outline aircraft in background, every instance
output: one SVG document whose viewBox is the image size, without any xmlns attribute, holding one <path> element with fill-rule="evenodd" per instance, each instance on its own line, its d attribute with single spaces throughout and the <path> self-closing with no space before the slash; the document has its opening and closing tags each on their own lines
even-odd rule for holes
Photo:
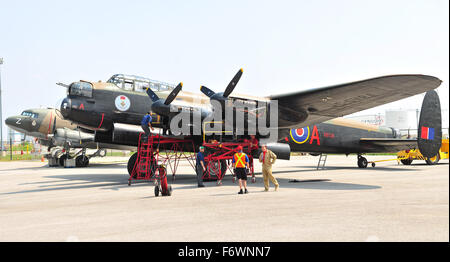
<svg viewBox="0 0 450 262">
<path fill-rule="evenodd" d="M 423 139 L 419 137 L 417 140 L 401 139 L 398 130 L 372 127 L 339 118 L 340 117 L 433 90 L 440 86 L 441 80 L 433 76 L 419 75 L 391 75 L 338 85 L 267 97 L 254 97 L 232 94 L 243 72 L 241 68 L 223 92 L 217 93 L 202 85 L 201 90 L 204 95 L 181 91 L 182 83 L 177 86 L 141 77 L 120 74 L 114 75 L 106 82 L 93 82 L 81 80 L 66 86 L 68 94 L 61 104 L 61 112 L 64 117 L 87 129 L 95 131 L 94 141 L 124 145 L 136 146 L 141 132 L 140 121 L 147 110 L 153 112 L 152 126 L 169 129 L 168 124 L 179 111 L 183 110 L 197 115 L 203 120 L 214 111 L 211 100 L 216 101 L 226 106 L 236 101 L 244 103 L 259 103 L 263 105 L 257 113 L 270 114 L 272 100 L 278 102 L 278 142 L 270 144 L 271 149 L 282 159 L 289 159 L 290 152 L 358 154 L 358 167 L 367 167 L 367 160 L 362 154 L 372 152 L 395 152 L 402 149 L 417 148 L 424 152 L 426 157 L 436 156 L 441 143 L 441 114 L 439 100 L 436 91 L 428 92 L 424 99 L 424 104 L 419 131 L 423 128 L 434 129 L 433 138 Z M 202 136 L 191 136 L 198 147 L 203 141 Z M 129 161 L 129 165 L 134 166 L 133 155 Z M 257 138 L 265 138 L 261 134 L 257 133 Z M 195 150 L 190 147 L 184 150 Z"/>
<path fill-rule="evenodd" d="M 113 144 L 111 145 L 94 142 L 95 133 L 91 131 L 78 129 L 76 124 L 64 119 L 56 109 L 52 108 L 36 108 L 24 110 L 20 115 L 8 117 L 5 121 L 6 125 L 12 129 L 24 134 L 26 136 L 36 137 L 41 145 L 47 146 L 49 152 L 45 157 L 52 158 L 62 166 L 64 166 L 64 160 L 68 158 L 75 158 L 77 167 L 84 167 L 88 165 L 90 157 L 103 156 L 106 154 L 105 148 L 116 149 L 131 149 L 133 148 Z M 96 151 L 92 154 L 87 154 L 86 149 L 95 149 Z"/>
</svg>

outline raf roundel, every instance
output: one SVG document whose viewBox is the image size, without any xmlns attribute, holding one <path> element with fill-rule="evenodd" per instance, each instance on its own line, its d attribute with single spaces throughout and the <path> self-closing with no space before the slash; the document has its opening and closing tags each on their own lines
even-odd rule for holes
<svg viewBox="0 0 450 262">
<path fill-rule="evenodd" d="M 120 95 L 116 97 L 115 101 L 115 105 L 118 110 L 122 111 L 126 111 L 130 108 L 131 104 L 130 100 L 127 96 L 121 95 Z"/>
<path fill-rule="evenodd" d="M 300 144 L 305 143 L 309 138 L 310 131 L 309 127 L 303 127 L 305 128 L 295 129 L 291 129 L 290 132 L 291 137 L 294 142 Z"/>
</svg>

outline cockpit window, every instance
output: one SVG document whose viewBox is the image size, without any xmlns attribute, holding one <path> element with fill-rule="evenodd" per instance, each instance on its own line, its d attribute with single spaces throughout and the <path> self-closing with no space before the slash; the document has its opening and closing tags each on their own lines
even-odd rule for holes
<svg viewBox="0 0 450 262">
<path fill-rule="evenodd" d="M 139 92 L 145 92 L 146 89 L 149 88 L 154 91 L 170 91 L 174 89 L 175 85 L 154 80 L 138 76 L 119 74 L 115 74 L 106 82 L 115 84 L 118 87 L 122 89 L 127 90 Z"/>
<path fill-rule="evenodd" d="M 92 97 L 92 84 L 91 84 L 87 82 L 75 82 L 71 84 L 69 88 L 69 94 L 71 95 L 88 97 Z"/>
<path fill-rule="evenodd" d="M 33 118 L 38 118 L 38 114 L 37 113 L 33 113 L 28 111 L 24 111 L 20 114 L 23 116 L 25 116 Z"/>
</svg>

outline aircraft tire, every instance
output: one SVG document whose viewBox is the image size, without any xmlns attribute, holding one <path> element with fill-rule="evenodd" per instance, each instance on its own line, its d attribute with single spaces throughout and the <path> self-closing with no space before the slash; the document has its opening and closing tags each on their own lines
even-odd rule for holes
<svg viewBox="0 0 450 262">
<path fill-rule="evenodd" d="M 76 166 L 79 167 L 84 167 L 88 166 L 89 162 L 89 158 L 84 155 L 79 155 L 81 156 L 77 156 L 75 160 L 76 162 Z"/>
<path fill-rule="evenodd" d="M 87 167 L 89 164 L 89 158 L 86 157 L 85 161 L 84 162 L 84 167 Z"/>
<path fill-rule="evenodd" d="M 439 152 L 435 157 L 431 158 L 425 160 L 428 165 L 434 165 L 438 163 L 440 159 L 440 157 Z"/>
<path fill-rule="evenodd" d="M 65 155 L 61 155 L 63 156 L 59 157 L 58 162 L 61 167 L 64 167 L 64 163 L 67 158 L 67 156 Z"/>
<path fill-rule="evenodd" d="M 227 164 L 226 160 L 220 160 L 220 161 L 216 163 L 215 169 L 212 169 L 208 167 L 208 163 L 207 166 L 207 172 L 211 172 L 213 173 L 211 178 L 204 178 L 203 181 L 205 182 L 218 181 L 217 176 L 216 178 L 218 169 L 219 169 L 220 167 L 222 179 L 225 174 L 226 174 L 227 168 Z"/>
<path fill-rule="evenodd" d="M 411 159 L 403 159 L 401 160 L 400 160 L 403 165 L 411 165 L 411 164 L 413 160 Z"/>
<path fill-rule="evenodd" d="M 129 175 L 131 175 L 136 161 L 137 159 L 137 152 L 133 154 L 129 159 L 127 166 L 127 170 Z"/>
<path fill-rule="evenodd" d="M 359 157 L 358 160 L 358 167 L 361 168 L 367 168 L 368 162 L 366 158 L 364 157 Z"/>
</svg>

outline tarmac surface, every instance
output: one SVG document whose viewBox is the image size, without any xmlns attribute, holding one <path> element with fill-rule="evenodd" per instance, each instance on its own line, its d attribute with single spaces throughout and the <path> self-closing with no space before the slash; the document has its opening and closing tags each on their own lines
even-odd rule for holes
<svg viewBox="0 0 450 262">
<path fill-rule="evenodd" d="M 378 163 L 375 168 L 360 169 L 356 167 L 356 156 L 346 156 L 329 155 L 325 170 L 316 170 L 318 157 L 306 156 L 294 156 L 291 161 L 278 160 L 272 169 L 280 184 L 280 189 L 274 193 L 272 185 L 269 192 L 264 192 L 260 165 L 256 166 L 257 182 L 249 185 L 249 194 L 237 195 L 238 187 L 227 174 L 222 186 L 216 186 L 215 182 L 207 182 L 205 188 L 197 188 L 193 169 L 186 162 L 180 165 L 175 182 L 169 181 L 174 190 L 171 197 L 155 197 L 153 183 L 137 183 L 127 186 L 126 158 L 112 158 L 93 159 L 89 168 L 49 168 L 46 163 L 35 161 L 0 162 L 0 241 L 262 241 L 449 241 L 449 169 L 448 160 L 442 160 L 438 165 L 428 166 L 422 161 L 416 161 L 410 166 L 398 165 L 396 161 Z M 388 159 L 393 156 L 367 156 L 368 160 Z M 298 182 L 289 182 L 295 178 Z"/>
</svg>

